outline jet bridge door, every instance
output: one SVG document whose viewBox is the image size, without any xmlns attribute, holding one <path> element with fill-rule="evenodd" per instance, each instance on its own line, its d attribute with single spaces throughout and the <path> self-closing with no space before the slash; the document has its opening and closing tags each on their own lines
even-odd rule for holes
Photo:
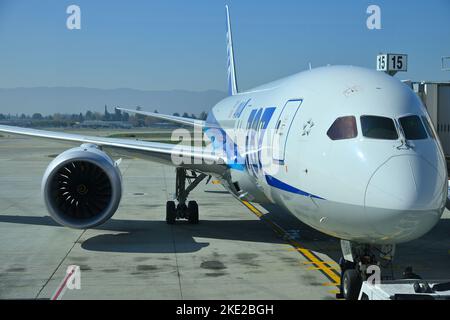
<svg viewBox="0 0 450 320">
<path fill-rule="evenodd" d="M 303 101 L 304 100 L 299 99 L 294 100 L 289 100 L 285 105 L 276 123 L 273 138 L 273 160 L 281 164 L 284 164 L 285 158 L 287 138 L 294 119 Z"/>
</svg>

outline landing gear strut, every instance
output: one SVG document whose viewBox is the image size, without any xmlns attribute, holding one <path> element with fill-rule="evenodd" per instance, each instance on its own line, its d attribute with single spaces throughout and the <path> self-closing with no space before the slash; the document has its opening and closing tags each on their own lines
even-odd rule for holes
<svg viewBox="0 0 450 320">
<path fill-rule="evenodd" d="M 359 296 L 360 291 L 363 281 L 375 281 L 393 279 L 393 273 L 392 264 L 395 252 L 395 245 L 386 245 L 380 246 L 356 243 L 344 240 L 341 240 L 341 247 L 343 255 L 339 262 L 341 269 L 341 281 L 339 298 L 344 298 L 347 300 L 357 300 Z"/>
<path fill-rule="evenodd" d="M 177 219 L 187 219 L 192 224 L 198 224 L 199 220 L 199 213 L 197 201 L 190 201 L 187 203 L 188 194 L 197 187 L 199 183 L 205 179 L 208 175 L 202 174 L 198 175 L 195 171 L 191 171 L 189 175 L 186 169 L 180 168 L 176 168 L 176 192 L 175 194 L 178 204 L 176 205 L 175 201 L 168 201 L 166 205 L 166 222 L 169 224 L 174 224 Z M 188 181 L 188 185 L 186 188 L 186 181 Z"/>
</svg>

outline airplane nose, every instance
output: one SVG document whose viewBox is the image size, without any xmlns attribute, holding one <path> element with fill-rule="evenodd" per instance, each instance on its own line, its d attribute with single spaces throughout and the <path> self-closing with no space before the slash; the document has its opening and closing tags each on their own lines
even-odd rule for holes
<svg viewBox="0 0 450 320">
<path fill-rule="evenodd" d="M 442 206 L 443 178 L 439 175 L 437 170 L 428 162 L 419 156 L 411 155 L 406 155 L 402 156 L 396 156 L 391 158 L 377 170 L 370 180 L 367 187 L 365 198 L 365 207 L 384 208 L 398 210 L 431 210 L 440 208 Z"/>
<path fill-rule="evenodd" d="M 415 155 L 402 155 L 391 158 L 376 171 L 368 183 L 365 196 L 365 207 L 367 216 L 376 232 L 392 239 L 396 238 L 400 242 L 409 241 L 419 237 L 431 230 L 439 220 L 442 214 L 446 197 L 444 190 L 445 177 L 439 174 L 438 170 L 422 157 Z"/>
</svg>

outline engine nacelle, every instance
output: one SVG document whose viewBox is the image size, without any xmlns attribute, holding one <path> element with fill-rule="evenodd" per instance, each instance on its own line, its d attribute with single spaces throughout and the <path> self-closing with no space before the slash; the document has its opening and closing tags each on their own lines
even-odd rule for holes
<svg viewBox="0 0 450 320">
<path fill-rule="evenodd" d="M 105 222 L 113 216 L 119 206 L 122 194 L 122 179 L 120 171 L 112 159 L 95 145 L 87 144 L 65 151 L 51 162 L 44 175 L 42 183 L 42 191 L 45 203 L 52 218 L 61 225 L 73 228 L 82 229 L 92 228 Z"/>
</svg>

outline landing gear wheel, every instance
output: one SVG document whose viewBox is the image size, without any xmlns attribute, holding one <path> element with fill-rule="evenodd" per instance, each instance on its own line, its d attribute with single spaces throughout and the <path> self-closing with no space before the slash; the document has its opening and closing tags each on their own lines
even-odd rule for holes
<svg viewBox="0 0 450 320">
<path fill-rule="evenodd" d="M 341 280 L 342 284 L 342 293 L 345 300 L 356 300 L 358 299 L 362 284 L 362 280 L 360 275 L 358 271 L 354 269 L 349 269 L 345 271 Z"/>
<path fill-rule="evenodd" d="M 176 209 L 175 202 L 173 201 L 168 201 L 166 204 L 166 220 L 167 224 L 171 225 L 175 223 L 176 219 L 176 215 L 177 211 Z"/>
<path fill-rule="evenodd" d="M 191 191 L 193 191 L 208 175 L 201 173 L 200 174 L 194 171 L 189 171 L 182 168 L 176 168 L 176 179 L 175 198 L 178 204 L 177 208 L 174 204 L 168 204 L 167 217 L 167 222 L 172 225 L 176 219 L 187 219 L 192 224 L 198 224 L 199 220 L 198 205 L 195 201 L 186 202 Z M 173 210 L 175 213 L 173 218 Z"/>
<path fill-rule="evenodd" d="M 188 207 L 184 204 L 178 204 L 177 208 L 176 206 L 177 217 L 180 219 L 187 219 L 188 215 Z"/>
<path fill-rule="evenodd" d="M 196 201 L 189 201 L 188 206 L 188 220 L 190 224 L 198 224 L 199 222 L 199 214 L 198 205 Z"/>
</svg>

